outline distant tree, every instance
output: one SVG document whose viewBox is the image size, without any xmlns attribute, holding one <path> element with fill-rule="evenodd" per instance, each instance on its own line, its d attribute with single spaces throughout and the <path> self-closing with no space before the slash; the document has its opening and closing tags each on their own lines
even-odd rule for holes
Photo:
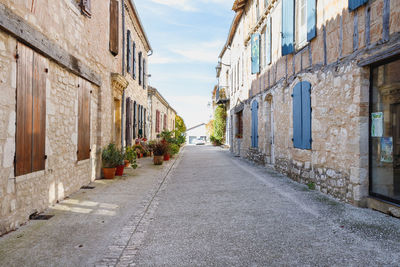
<svg viewBox="0 0 400 267">
<path fill-rule="evenodd" d="M 214 133 L 214 120 L 210 120 L 206 125 L 206 129 L 208 134 L 210 135 L 208 136 L 212 136 Z"/>
<path fill-rule="evenodd" d="M 182 144 L 185 143 L 186 135 L 186 129 L 187 129 L 183 119 L 180 116 L 176 115 L 175 120 L 175 132 L 174 130 L 175 137 L 177 140 L 178 144 Z"/>
<path fill-rule="evenodd" d="M 222 143 L 223 143 L 225 139 L 226 121 L 227 114 L 224 106 L 223 105 L 219 105 L 215 110 L 214 115 L 214 132 L 213 136 L 214 138 Z"/>
</svg>

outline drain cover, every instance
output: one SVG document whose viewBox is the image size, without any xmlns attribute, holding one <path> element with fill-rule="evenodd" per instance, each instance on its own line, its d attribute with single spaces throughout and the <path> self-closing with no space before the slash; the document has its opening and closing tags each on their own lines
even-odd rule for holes
<svg viewBox="0 0 400 267">
<path fill-rule="evenodd" d="M 82 186 L 81 189 L 95 189 L 95 187 L 93 186 Z"/>
</svg>

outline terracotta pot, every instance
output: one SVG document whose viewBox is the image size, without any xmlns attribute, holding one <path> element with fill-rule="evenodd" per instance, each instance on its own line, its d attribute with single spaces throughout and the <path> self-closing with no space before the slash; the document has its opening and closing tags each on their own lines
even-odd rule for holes
<svg viewBox="0 0 400 267">
<path fill-rule="evenodd" d="M 122 176 L 123 174 L 123 170 L 124 172 L 125 165 L 121 165 L 117 167 L 116 170 L 115 175 L 118 176 Z"/>
<path fill-rule="evenodd" d="M 153 161 L 155 166 L 156 165 L 162 165 L 163 163 L 163 156 L 154 156 Z"/>
<path fill-rule="evenodd" d="M 164 154 L 164 161 L 169 161 L 170 159 L 170 154 Z"/>
<path fill-rule="evenodd" d="M 143 153 L 141 153 L 140 156 L 141 159 L 143 157 Z"/>
<path fill-rule="evenodd" d="M 125 168 L 129 167 L 130 162 L 128 160 L 124 160 L 125 165 L 124 166 Z"/>
<path fill-rule="evenodd" d="M 105 179 L 114 179 L 116 171 L 116 168 L 104 168 L 102 169 L 103 171 L 103 175 Z"/>
</svg>

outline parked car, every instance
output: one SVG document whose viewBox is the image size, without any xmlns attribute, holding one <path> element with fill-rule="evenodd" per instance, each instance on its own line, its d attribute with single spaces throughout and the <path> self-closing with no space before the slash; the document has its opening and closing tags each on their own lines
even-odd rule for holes
<svg viewBox="0 0 400 267">
<path fill-rule="evenodd" d="M 203 139 L 199 138 L 200 139 L 196 139 L 194 142 L 195 145 L 205 145 L 205 141 Z"/>
</svg>

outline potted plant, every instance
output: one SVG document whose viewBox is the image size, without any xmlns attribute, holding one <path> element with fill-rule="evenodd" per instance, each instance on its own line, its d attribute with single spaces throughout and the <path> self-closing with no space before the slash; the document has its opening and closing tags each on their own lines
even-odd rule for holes
<svg viewBox="0 0 400 267">
<path fill-rule="evenodd" d="M 164 154 L 167 152 L 167 146 L 165 143 L 161 142 L 156 142 L 155 144 L 154 142 L 153 148 L 152 148 L 154 156 L 153 161 L 155 165 L 162 165 L 163 163 Z"/>
<path fill-rule="evenodd" d="M 179 153 L 180 147 L 176 144 L 170 144 L 170 149 L 171 155 L 175 155 Z"/>
<path fill-rule="evenodd" d="M 135 150 L 132 146 L 128 146 L 126 149 L 125 156 L 125 163 L 127 160 L 128 164 L 125 164 L 125 167 L 128 167 L 129 165 L 130 164 L 133 169 L 135 169 L 137 168 L 136 159 L 137 155 Z"/>
<path fill-rule="evenodd" d="M 105 179 L 113 179 L 115 176 L 116 168 L 118 164 L 119 166 L 119 160 L 120 158 L 119 153 L 115 145 L 115 144 L 110 143 L 107 147 L 103 149 L 102 154 L 102 165 L 103 175 Z"/>
<path fill-rule="evenodd" d="M 125 165 L 124 161 L 125 157 L 124 153 L 122 151 L 118 150 L 118 154 L 117 158 L 118 158 L 117 162 L 118 162 L 116 169 L 115 175 L 118 176 L 122 176 L 123 174 L 123 170 L 124 172 Z"/>
</svg>

